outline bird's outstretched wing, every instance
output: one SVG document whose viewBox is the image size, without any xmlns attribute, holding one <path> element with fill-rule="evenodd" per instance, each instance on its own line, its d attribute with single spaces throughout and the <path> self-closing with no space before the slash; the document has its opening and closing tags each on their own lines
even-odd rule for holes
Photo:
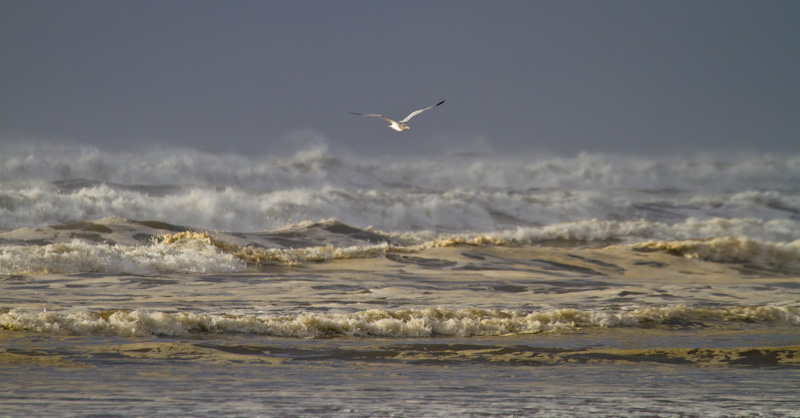
<svg viewBox="0 0 800 418">
<path fill-rule="evenodd" d="M 348 112 L 355 115 L 371 117 L 378 117 L 383 119 L 391 123 L 397 123 L 394 120 L 382 115 L 378 114 L 365 114 L 353 112 Z"/>
<path fill-rule="evenodd" d="M 444 103 L 446 101 L 444 100 L 442 101 L 429 107 L 415 111 L 410 114 L 404 119 L 400 122 L 407 122 L 412 118 L 417 115 L 427 110 L 431 109 Z"/>
</svg>

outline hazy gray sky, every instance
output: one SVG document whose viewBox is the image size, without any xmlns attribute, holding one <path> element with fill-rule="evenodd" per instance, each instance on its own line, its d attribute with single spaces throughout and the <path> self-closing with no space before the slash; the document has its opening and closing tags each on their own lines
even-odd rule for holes
<svg viewBox="0 0 800 418">
<path fill-rule="evenodd" d="M 800 152 L 800 1 L 674 1 L 232 1 L 0 1 L 0 141 L 23 138 L 88 143 L 109 149 L 159 143 L 174 146 L 266 152 L 318 141 L 362 154 L 439 153 L 444 151 L 545 152 L 595 152 L 651 154 L 729 151 Z M 413 119 L 410 131 L 395 133 L 380 119 L 351 116 L 348 111 L 378 113 L 397 118 L 442 100 L 447 103 Z"/>
</svg>

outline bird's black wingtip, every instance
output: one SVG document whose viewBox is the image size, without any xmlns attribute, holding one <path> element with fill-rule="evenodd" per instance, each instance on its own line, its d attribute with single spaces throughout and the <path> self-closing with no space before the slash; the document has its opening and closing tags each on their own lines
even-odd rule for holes
<svg viewBox="0 0 800 418">
<path fill-rule="evenodd" d="M 446 100 L 442 100 L 442 101 L 436 104 L 435 106 L 438 106 L 444 103 L 445 101 Z"/>
</svg>

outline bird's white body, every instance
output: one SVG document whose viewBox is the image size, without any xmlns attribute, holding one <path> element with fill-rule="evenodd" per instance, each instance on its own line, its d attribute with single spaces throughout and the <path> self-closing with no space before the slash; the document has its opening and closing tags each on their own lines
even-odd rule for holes
<svg viewBox="0 0 800 418">
<path fill-rule="evenodd" d="M 350 113 L 361 116 L 374 117 L 378 117 L 387 121 L 390 123 L 389 128 L 399 132 L 410 129 L 410 128 L 407 124 L 408 121 L 415 116 L 425 111 L 440 105 L 445 102 L 444 100 L 434 105 L 423 109 L 414 111 L 401 121 L 397 121 L 382 115 L 378 114 L 366 114 L 351 112 Z"/>
<path fill-rule="evenodd" d="M 383 118 L 390 122 L 389 128 L 394 129 L 394 130 L 399 132 L 410 129 L 410 127 L 404 122 L 400 122 L 387 118 Z"/>
</svg>

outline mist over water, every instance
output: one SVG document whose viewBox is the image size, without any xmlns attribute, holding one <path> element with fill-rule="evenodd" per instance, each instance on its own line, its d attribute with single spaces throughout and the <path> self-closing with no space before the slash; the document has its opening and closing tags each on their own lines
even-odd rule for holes
<svg viewBox="0 0 800 418">
<path fill-rule="evenodd" d="M 358 228 L 372 227 L 391 232 L 435 231 L 488 233 L 518 228 L 533 228 L 596 221 L 653 223 L 655 228 L 724 219 L 744 231 L 748 224 L 754 239 L 787 240 L 797 229 L 796 223 L 800 209 L 800 157 L 755 156 L 722 161 L 701 157 L 656 159 L 589 154 L 566 158 L 530 156 L 448 156 L 412 158 L 337 156 L 323 145 L 282 158 L 260 155 L 219 154 L 190 150 L 155 150 L 139 152 L 107 152 L 92 148 L 17 147 L 3 152 L 1 168 L 0 229 L 73 222 L 113 216 L 141 220 L 154 220 L 212 230 L 252 232 L 274 229 L 309 220 L 335 219 Z M 775 236 L 775 229 L 788 231 L 786 237 Z M 755 231 L 752 220 L 758 220 L 763 231 Z"/>
</svg>

